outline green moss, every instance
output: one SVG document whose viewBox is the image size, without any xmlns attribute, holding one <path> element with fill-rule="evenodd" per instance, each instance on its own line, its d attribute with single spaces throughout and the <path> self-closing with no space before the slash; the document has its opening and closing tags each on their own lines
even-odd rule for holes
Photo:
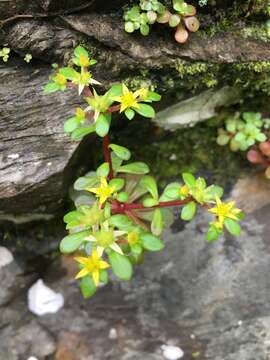
<svg viewBox="0 0 270 360">
<path fill-rule="evenodd" d="M 241 31 L 242 36 L 243 36 L 247 38 L 251 38 L 263 41 L 265 42 L 269 42 L 270 40 L 269 32 L 266 24 L 263 24 L 261 25 L 245 26 Z"/>
</svg>

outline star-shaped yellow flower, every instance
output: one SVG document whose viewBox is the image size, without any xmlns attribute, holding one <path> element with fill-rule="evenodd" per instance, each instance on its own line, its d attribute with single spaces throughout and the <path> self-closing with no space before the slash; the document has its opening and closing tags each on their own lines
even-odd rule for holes
<svg viewBox="0 0 270 360">
<path fill-rule="evenodd" d="M 121 112 L 122 112 L 129 108 L 139 108 L 138 101 L 141 95 L 141 90 L 138 90 L 134 92 L 130 91 L 124 83 L 122 86 L 122 95 L 120 96 L 113 97 L 113 100 L 118 102 L 121 104 L 120 111 Z"/>
<path fill-rule="evenodd" d="M 233 202 L 223 203 L 217 196 L 216 198 L 216 207 L 212 208 L 211 207 L 208 211 L 213 214 L 217 216 L 217 220 L 214 224 L 219 228 L 223 228 L 224 222 L 226 218 L 228 218 L 234 220 L 238 220 L 237 214 L 241 213 L 241 210 L 235 207 L 235 203 L 232 201 Z"/>
<path fill-rule="evenodd" d="M 109 197 L 115 192 L 115 187 L 113 186 L 109 186 L 105 177 L 102 177 L 101 180 L 100 186 L 97 188 L 88 188 L 87 190 L 93 193 L 95 193 L 99 200 L 100 205 L 104 204 Z"/>
<path fill-rule="evenodd" d="M 75 278 L 78 279 L 88 275 L 89 274 L 91 275 L 96 286 L 98 286 L 100 277 L 100 270 L 106 269 L 109 268 L 109 264 L 105 261 L 101 260 L 101 259 L 96 250 L 93 250 L 92 255 L 88 257 L 77 257 L 73 258 L 80 264 L 84 266 L 83 267 L 76 276 Z"/>
</svg>

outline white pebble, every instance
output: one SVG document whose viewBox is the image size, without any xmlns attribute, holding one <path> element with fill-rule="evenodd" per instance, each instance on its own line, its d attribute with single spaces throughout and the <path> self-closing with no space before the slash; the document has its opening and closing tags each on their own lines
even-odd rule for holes
<svg viewBox="0 0 270 360">
<path fill-rule="evenodd" d="M 17 154 L 11 154 L 7 156 L 8 158 L 13 160 L 18 159 L 20 155 L 16 153 Z"/>
<path fill-rule="evenodd" d="M 109 332 L 109 339 L 113 340 L 117 339 L 118 336 L 117 331 L 115 328 L 111 328 Z"/>
<path fill-rule="evenodd" d="M 0 268 L 5 266 L 13 262 L 14 258 L 11 252 L 5 247 L 0 246 Z"/>
<path fill-rule="evenodd" d="M 240 319 L 238 322 L 238 326 L 241 326 L 243 323 Z"/>
<path fill-rule="evenodd" d="M 47 166 L 51 166 L 52 164 L 52 162 L 48 162 L 47 165 Z"/>
<path fill-rule="evenodd" d="M 28 307 L 30 311 L 36 315 L 40 316 L 51 313 L 55 313 L 63 307 L 64 303 L 64 299 L 62 294 L 54 292 L 54 291 L 45 285 L 42 279 L 39 279 L 28 291 Z"/>
<path fill-rule="evenodd" d="M 196 337 L 195 334 L 191 334 L 190 337 L 193 341 Z"/>
<path fill-rule="evenodd" d="M 170 345 L 162 345 L 161 348 L 163 351 L 163 356 L 168 360 L 177 360 L 183 357 L 184 356 L 184 352 L 178 347 Z"/>
<path fill-rule="evenodd" d="M 31 356 L 26 360 L 38 360 L 36 357 L 32 356 Z"/>
</svg>

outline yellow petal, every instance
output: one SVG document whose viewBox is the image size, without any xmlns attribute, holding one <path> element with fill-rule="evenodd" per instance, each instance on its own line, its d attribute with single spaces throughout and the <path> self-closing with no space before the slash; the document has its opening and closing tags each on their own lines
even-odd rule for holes
<svg viewBox="0 0 270 360">
<path fill-rule="evenodd" d="M 93 280 L 96 286 L 100 285 L 99 284 L 99 270 L 98 272 L 97 270 L 93 272 L 92 275 Z"/>
<path fill-rule="evenodd" d="M 122 86 L 122 90 L 124 95 L 131 93 L 130 92 L 126 85 L 124 83 Z"/>
<path fill-rule="evenodd" d="M 78 279 L 83 277 L 89 274 L 89 270 L 88 272 L 87 268 L 83 268 L 83 269 L 79 271 L 80 272 L 76 275 L 75 279 Z"/>
<path fill-rule="evenodd" d="M 110 267 L 110 266 L 106 261 L 102 261 L 102 259 L 99 263 L 100 269 L 106 269 Z"/>
<path fill-rule="evenodd" d="M 87 188 L 86 190 L 90 192 L 92 192 L 96 194 L 98 194 L 99 191 L 98 190 L 100 189 L 96 188 Z"/>
<path fill-rule="evenodd" d="M 223 205 L 222 204 L 222 203 L 219 197 L 216 196 L 216 202 L 217 206 Z"/>
<path fill-rule="evenodd" d="M 127 105 L 123 104 L 121 104 L 120 110 L 120 114 L 121 113 L 127 109 L 129 107 Z"/>
<path fill-rule="evenodd" d="M 218 210 L 217 207 L 212 208 L 208 209 L 209 212 L 215 214 L 215 215 L 218 214 Z"/>
<path fill-rule="evenodd" d="M 94 262 L 98 261 L 99 259 L 100 258 L 96 249 L 95 248 L 92 252 L 92 255 L 91 256 Z"/>
<path fill-rule="evenodd" d="M 89 258 L 85 257 L 74 257 L 75 260 L 79 263 L 85 265 L 87 265 L 88 261 L 89 263 Z"/>
</svg>

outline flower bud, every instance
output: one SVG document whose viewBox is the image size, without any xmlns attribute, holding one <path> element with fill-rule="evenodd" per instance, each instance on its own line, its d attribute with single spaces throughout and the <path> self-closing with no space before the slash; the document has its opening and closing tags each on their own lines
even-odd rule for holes
<svg viewBox="0 0 270 360">
<path fill-rule="evenodd" d="M 184 20 L 185 25 L 190 32 L 195 32 L 199 29 L 200 25 L 200 23 L 198 19 L 194 16 L 190 16 L 192 17 L 185 17 Z"/>
<path fill-rule="evenodd" d="M 176 32 L 175 33 L 175 40 L 179 43 L 185 43 L 187 40 L 189 35 L 187 30 L 181 25 L 180 24 L 177 28 Z"/>
<path fill-rule="evenodd" d="M 259 148 L 264 155 L 268 157 L 270 157 L 270 141 L 265 141 L 267 142 L 263 142 L 259 144 Z"/>
<path fill-rule="evenodd" d="M 259 151 L 254 149 L 250 149 L 252 150 L 249 150 L 247 154 L 247 158 L 251 163 L 258 164 L 263 163 L 264 161 L 263 157 Z"/>
</svg>

